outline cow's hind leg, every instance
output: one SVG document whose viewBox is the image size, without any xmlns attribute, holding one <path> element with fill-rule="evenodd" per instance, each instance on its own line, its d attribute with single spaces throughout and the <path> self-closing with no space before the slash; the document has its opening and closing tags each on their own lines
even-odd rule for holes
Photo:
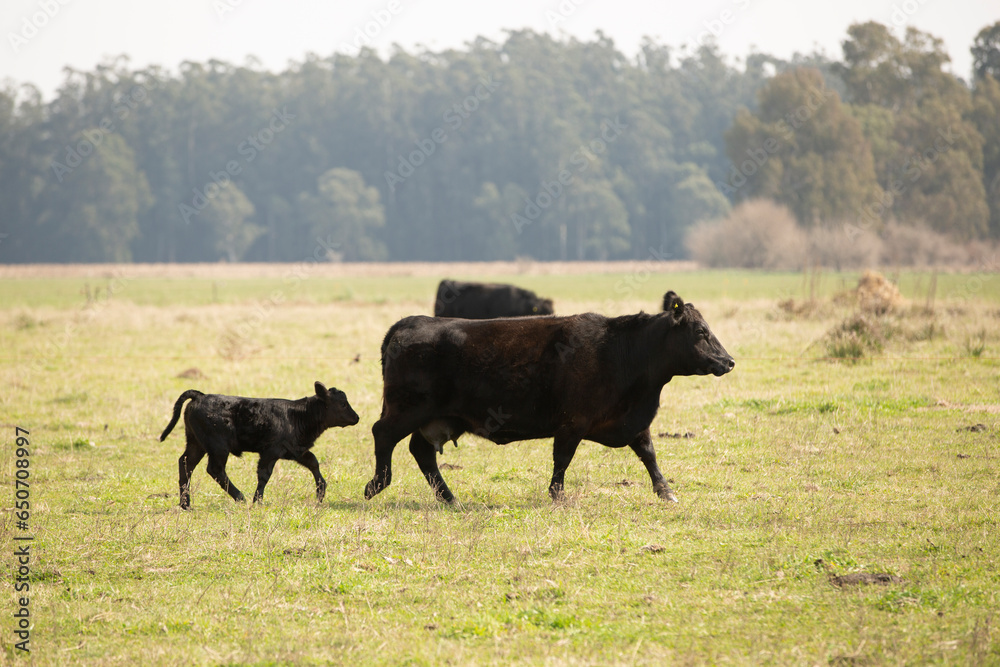
<svg viewBox="0 0 1000 667">
<path fill-rule="evenodd" d="M 244 502 L 245 498 L 241 491 L 231 482 L 226 473 L 225 467 L 228 457 L 228 450 L 222 454 L 218 455 L 209 454 L 209 460 L 207 466 L 207 471 L 212 478 L 216 480 L 220 487 L 230 495 L 236 502 Z"/>
<path fill-rule="evenodd" d="M 307 451 L 295 461 L 310 470 L 313 474 L 316 485 L 316 494 L 317 502 L 321 502 L 324 500 L 327 484 L 320 471 L 318 460 L 311 451 Z"/>
<path fill-rule="evenodd" d="M 416 460 L 421 471 L 434 492 L 437 499 L 450 504 L 454 502 L 454 497 L 441 475 L 436 459 L 436 451 L 433 445 L 417 430 L 412 433 L 409 445 L 410 452 Z"/>
<path fill-rule="evenodd" d="M 677 503 L 677 499 L 672 491 L 658 466 L 649 430 L 647 428 L 635 438 L 629 445 L 638 456 L 645 466 L 650 476 L 654 490 L 661 499 Z"/>
<path fill-rule="evenodd" d="M 565 472 L 573 458 L 581 438 L 574 435 L 557 434 L 554 439 L 553 452 L 553 473 L 549 489 L 549 493 L 553 500 L 558 500 L 563 497 L 564 479 Z"/>
<path fill-rule="evenodd" d="M 180 457 L 178 462 L 179 474 L 179 485 L 180 505 L 181 509 L 190 509 L 190 481 L 192 472 L 200 461 L 205 455 L 205 451 L 192 434 L 186 431 L 186 438 L 187 442 L 185 451 Z"/>
</svg>

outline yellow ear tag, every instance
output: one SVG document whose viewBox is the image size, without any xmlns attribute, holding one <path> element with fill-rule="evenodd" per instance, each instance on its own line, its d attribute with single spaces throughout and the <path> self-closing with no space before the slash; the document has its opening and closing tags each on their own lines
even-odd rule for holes
<svg viewBox="0 0 1000 667">
<path fill-rule="evenodd" d="M 673 306 L 673 307 L 675 310 L 679 308 L 679 303 L 675 302 Z"/>
</svg>

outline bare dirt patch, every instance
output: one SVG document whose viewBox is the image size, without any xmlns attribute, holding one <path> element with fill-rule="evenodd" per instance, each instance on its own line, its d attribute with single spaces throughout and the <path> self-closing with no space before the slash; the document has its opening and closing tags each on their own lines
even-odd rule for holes
<svg viewBox="0 0 1000 667">
<path fill-rule="evenodd" d="M 883 585 L 894 584 L 903 582 L 902 578 L 895 575 L 884 573 L 878 573 L 859 572 L 843 575 L 830 577 L 830 582 L 838 587 L 865 585 Z"/>
</svg>

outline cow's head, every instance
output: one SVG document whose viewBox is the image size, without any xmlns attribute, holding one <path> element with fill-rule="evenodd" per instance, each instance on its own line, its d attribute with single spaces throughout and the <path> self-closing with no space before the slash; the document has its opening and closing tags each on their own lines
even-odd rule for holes
<svg viewBox="0 0 1000 667">
<path fill-rule="evenodd" d="M 532 305 L 532 315 L 550 315 L 554 313 L 553 300 L 547 298 L 545 299 L 536 299 Z"/>
<path fill-rule="evenodd" d="M 703 375 L 712 374 L 719 376 L 726 374 L 734 368 L 735 362 L 709 328 L 699 311 L 691 304 L 686 304 L 674 291 L 668 291 L 664 296 L 663 305 L 664 313 L 675 325 L 672 329 L 674 335 L 680 337 L 679 348 L 682 352 L 682 358 L 677 361 L 679 373 L 685 375 Z"/>
<path fill-rule="evenodd" d="M 323 415 L 323 424 L 327 427 L 356 425 L 359 421 L 359 417 L 349 403 L 345 393 L 335 388 L 328 390 L 323 383 L 316 381 L 314 386 L 316 394 L 321 400 L 324 408 Z"/>
</svg>

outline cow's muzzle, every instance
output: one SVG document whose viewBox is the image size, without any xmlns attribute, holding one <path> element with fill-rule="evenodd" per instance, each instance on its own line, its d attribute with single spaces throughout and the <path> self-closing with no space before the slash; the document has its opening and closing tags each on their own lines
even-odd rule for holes
<svg viewBox="0 0 1000 667">
<path fill-rule="evenodd" d="M 715 376 L 719 377 L 733 370 L 735 365 L 735 361 L 732 357 L 728 357 L 720 361 L 716 364 L 712 371 Z"/>
</svg>

